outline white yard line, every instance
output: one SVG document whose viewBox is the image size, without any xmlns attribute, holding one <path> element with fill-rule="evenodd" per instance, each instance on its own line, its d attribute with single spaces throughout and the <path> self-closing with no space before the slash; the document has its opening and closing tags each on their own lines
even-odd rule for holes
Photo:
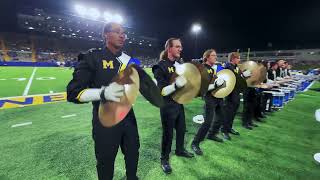
<svg viewBox="0 0 320 180">
<path fill-rule="evenodd" d="M 28 95 L 29 90 L 31 86 L 33 79 L 34 76 L 37 69 L 37 68 L 36 66 L 33 70 L 33 71 L 30 78 L 29 79 L 28 83 L 24 91 L 22 96 L 24 96 Z"/>
<path fill-rule="evenodd" d="M 75 114 L 71 114 L 69 115 L 61 116 L 61 118 L 65 118 L 74 117 L 77 115 Z"/>
<path fill-rule="evenodd" d="M 304 92 L 308 91 L 311 86 L 316 82 L 314 81 L 302 92 Z"/>
<path fill-rule="evenodd" d="M 23 126 L 30 125 L 33 123 L 31 122 L 25 122 L 27 123 L 22 123 L 13 125 L 11 126 L 12 128 L 17 127 Z"/>
</svg>

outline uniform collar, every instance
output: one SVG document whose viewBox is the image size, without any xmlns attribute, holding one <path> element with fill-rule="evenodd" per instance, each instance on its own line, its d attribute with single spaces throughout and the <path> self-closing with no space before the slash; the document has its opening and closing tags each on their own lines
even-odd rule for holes
<svg viewBox="0 0 320 180">
<path fill-rule="evenodd" d="M 237 64 L 233 64 L 230 62 L 228 62 L 229 65 L 235 68 L 237 67 Z"/>
<path fill-rule="evenodd" d="M 105 46 L 103 48 L 102 46 L 102 51 L 105 57 L 112 57 L 116 58 L 120 56 L 121 56 L 122 52 L 121 49 L 118 53 L 114 54 Z"/>
<path fill-rule="evenodd" d="M 169 65 L 174 65 L 176 63 L 174 62 L 178 62 L 176 61 L 178 60 L 172 61 L 167 58 L 162 59 L 165 61 L 167 61 L 167 63 L 171 64 Z"/>
<path fill-rule="evenodd" d="M 211 68 L 215 65 L 211 66 L 206 63 L 204 63 L 204 66 L 208 68 Z"/>
</svg>

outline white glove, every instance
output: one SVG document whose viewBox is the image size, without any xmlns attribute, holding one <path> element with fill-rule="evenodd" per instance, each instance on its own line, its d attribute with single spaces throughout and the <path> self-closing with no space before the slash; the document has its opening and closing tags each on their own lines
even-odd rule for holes
<svg viewBox="0 0 320 180">
<path fill-rule="evenodd" d="M 172 84 L 167 86 L 162 89 L 161 94 L 163 96 L 167 96 L 169 95 L 175 91 L 176 91 L 176 87 L 179 88 L 183 87 L 186 83 L 187 82 L 185 78 L 182 76 L 178 76 L 175 81 L 176 82 Z"/>
<path fill-rule="evenodd" d="M 197 115 L 193 117 L 193 122 L 197 123 L 198 124 L 202 124 L 204 122 L 204 118 L 203 115 Z"/>
<path fill-rule="evenodd" d="M 242 73 L 242 74 L 244 78 L 250 77 L 252 74 L 250 70 L 247 70 Z"/>
<path fill-rule="evenodd" d="M 276 80 L 279 81 L 283 80 L 283 78 L 279 77 L 277 77 Z"/>
<path fill-rule="evenodd" d="M 219 78 L 219 77 L 213 82 L 215 83 L 210 84 L 208 88 L 208 91 L 210 91 L 217 88 L 221 86 L 225 83 L 225 80 L 223 78 Z"/>
<path fill-rule="evenodd" d="M 214 81 L 216 82 L 214 82 L 217 86 L 218 87 L 223 85 L 225 81 L 223 78 L 219 77 Z"/>
<path fill-rule="evenodd" d="M 188 81 L 184 78 L 186 77 L 181 76 L 178 76 L 175 81 L 175 85 L 179 88 L 183 87 L 183 85 L 184 87 L 187 82 Z"/>
<path fill-rule="evenodd" d="M 269 79 L 267 79 L 267 84 L 271 84 L 275 82 L 274 81 Z"/>
<path fill-rule="evenodd" d="M 110 86 L 105 87 L 101 87 L 104 88 L 104 94 L 105 99 L 108 100 L 116 102 L 120 102 L 120 98 L 124 95 L 124 85 L 121 85 L 115 82 L 114 82 L 109 85 Z"/>
</svg>

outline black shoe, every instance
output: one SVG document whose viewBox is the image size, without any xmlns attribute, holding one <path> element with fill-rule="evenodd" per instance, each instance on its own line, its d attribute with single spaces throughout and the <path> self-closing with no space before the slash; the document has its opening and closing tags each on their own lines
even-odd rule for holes
<svg viewBox="0 0 320 180">
<path fill-rule="evenodd" d="M 230 133 L 222 133 L 224 139 L 229 140 L 231 140 L 231 138 L 229 134 Z"/>
<path fill-rule="evenodd" d="M 203 153 L 199 146 L 199 144 L 193 143 L 191 144 L 191 148 L 195 153 L 195 154 L 199 155 L 203 155 Z"/>
<path fill-rule="evenodd" d="M 249 130 L 250 130 L 254 129 L 249 125 L 243 125 L 243 127 Z"/>
<path fill-rule="evenodd" d="M 248 124 L 252 127 L 260 127 L 256 124 L 252 123 Z"/>
<path fill-rule="evenodd" d="M 189 158 L 193 158 L 194 156 L 194 154 L 187 151 L 188 150 L 185 150 L 181 151 L 176 151 L 175 153 L 177 156 Z"/>
<path fill-rule="evenodd" d="M 171 166 L 170 165 L 168 160 L 161 160 L 161 167 L 164 173 L 167 174 L 171 174 L 172 170 Z"/>
<path fill-rule="evenodd" d="M 266 118 L 266 116 L 262 114 L 261 114 L 256 117 L 258 118 Z"/>
<path fill-rule="evenodd" d="M 228 132 L 234 135 L 239 135 L 241 134 L 237 131 L 233 129 L 232 129 Z"/>
<path fill-rule="evenodd" d="M 207 139 L 212 140 L 214 141 L 223 143 L 223 139 L 220 138 L 215 135 L 208 135 Z"/>
<path fill-rule="evenodd" d="M 263 120 L 258 117 L 257 117 L 254 119 L 258 122 L 265 122 Z"/>
</svg>

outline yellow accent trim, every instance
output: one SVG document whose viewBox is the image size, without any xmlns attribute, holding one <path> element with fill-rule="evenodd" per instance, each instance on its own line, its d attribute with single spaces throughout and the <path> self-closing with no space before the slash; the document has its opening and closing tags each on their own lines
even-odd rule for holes
<svg viewBox="0 0 320 180">
<path fill-rule="evenodd" d="M 79 100 L 81 95 L 83 94 L 85 90 L 86 90 L 88 89 L 84 89 L 81 91 L 80 92 L 77 96 L 76 99 Z"/>
<path fill-rule="evenodd" d="M 124 71 L 126 69 L 127 65 L 128 64 L 122 64 L 120 68 L 120 72 Z"/>
<path fill-rule="evenodd" d="M 161 95 L 164 96 L 164 90 L 163 92 L 164 87 L 161 91 Z"/>
</svg>

